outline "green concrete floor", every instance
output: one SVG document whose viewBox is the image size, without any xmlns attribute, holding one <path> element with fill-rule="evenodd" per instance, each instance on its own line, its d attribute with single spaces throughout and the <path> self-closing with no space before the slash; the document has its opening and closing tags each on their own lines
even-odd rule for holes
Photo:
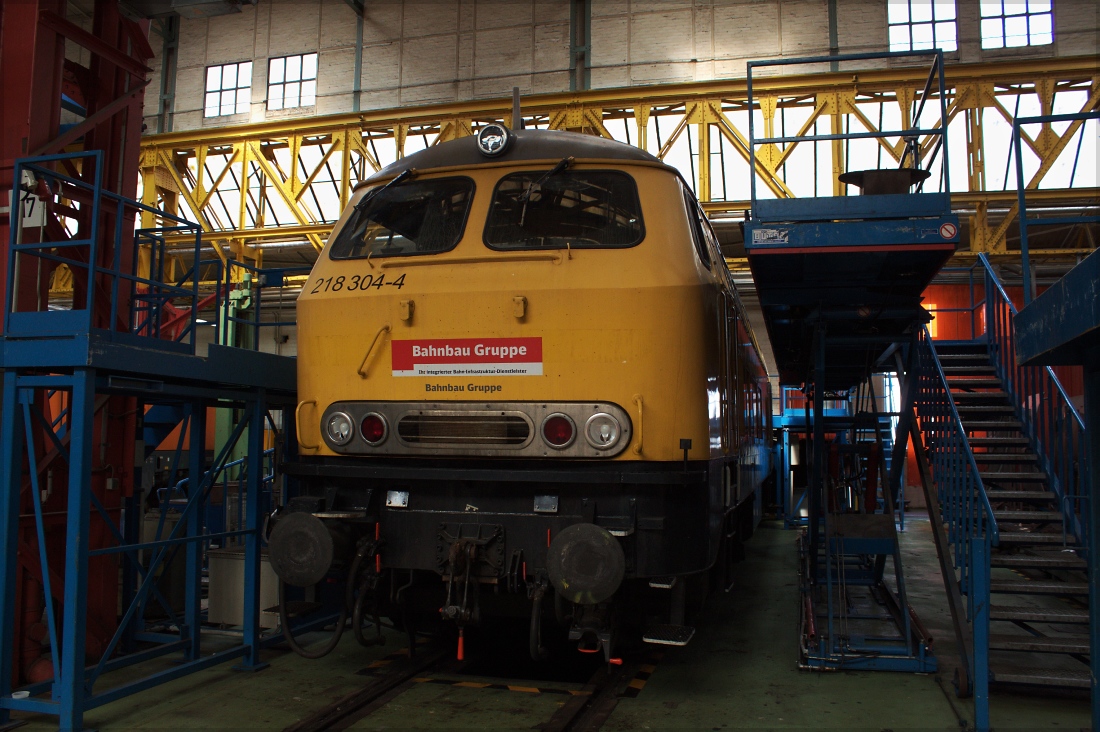
<svg viewBox="0 0 1100 732">
<path fill-rule="evenodd" d="M 699 619 L 697 636 L 687 648 L 666 650 L 636 698 L 622 698 L 605 726 L 609 730 L 670 729 L 745 729 L 958 730 L 973 723 L 972 704 L 954 697 L 950 682 L 953 665 L 950 625 L 927 519 L 910 518 L 902 538 L 911 602 L 934 637 L 941 671 L 931 676 L 880 672 L 807 672 L 796 669 L 798 620 L 795 533 L 767 522 L 748 545 L 746 561 L 738 565 L 738 582 L 731 594 L 711 600 Z M 235 672 L 227 665 L 204 671 L 90 712 L 85 723 L 100 730 L 279 730 L 361 686 L 366 677 L 357 673 L 401 647 L 396 634 L 384 648 L 362 649 L 347 633 L 335 652 L 321 661 L 307 661 L 287 652 L 266 651 L 271 667 L 256 674 Z M 439 683 L 418 683 L 387 706 L 355 724 L 351 729 L 529 729 L 546 720 L 568 698 L 562 694 L 477 688 Z M 991 700 L 994 729 L 1083 729 L 1089 726 L 1088 699 L 1046 699 L 999 693 Z M 30 718 L 27 730 L 56 729 L 48 717 Z M 579 689 L 579 682 L 538 682 L 542 689 Z M 142 666 L 139 673 L 148 673 L 171 664 L 164 660 Z"/>
</svg>

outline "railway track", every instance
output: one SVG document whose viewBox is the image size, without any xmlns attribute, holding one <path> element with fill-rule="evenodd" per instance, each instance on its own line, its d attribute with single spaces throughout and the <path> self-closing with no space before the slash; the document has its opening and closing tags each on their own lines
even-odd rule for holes
<svg viewBox="0 0 1100 732">
<path fill-rule="evenodd" d="M 461 674 L 471 661 L 456 661 L 450 645 L 432 643 L 418 648 L 415 655 L 400 657 L 386 664 L 382 671 L 363 686 L 286 728 L 283 732 L 321 732 L 325 730 L 344 730 L 382 708 L 404 692 L 427 680 Z M 637 678 L 646 676 L 652 667 L 642 663 L 624 660 L 620 665 L 601 665 L 580 689 L 565 691 L 554 689 L 557 693 L 567 694 L 568 698 L 548 720 L 532 726 L 544 732 L 590 732 L 600 729 L 617 706 L 619 699 L 640 688 Z M 530 681 L 500 678 L 499 683 L 455 682 L 468 688 L 516 688 L 541 693 Z"/>
</svg>

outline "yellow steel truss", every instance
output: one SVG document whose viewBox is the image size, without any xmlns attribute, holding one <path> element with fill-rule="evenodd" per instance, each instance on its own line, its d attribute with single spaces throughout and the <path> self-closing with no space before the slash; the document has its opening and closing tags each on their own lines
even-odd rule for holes
<svg viewBox="0 0 1100 732">
<path fill-rule="evenodd" d="M 356 183 L 412 150 L 471 134 L 488 120 L 512 122 L 510 99 L 490 99 L 451 104 L 287 120 L 148 136 L 142 142 L 143 203 L 181 213 L 200 222 L 219 258 L 262 261 L 262 242 L 305 241 L 318 251 Z M 580 131 L 630 142 L 683 169 L 711 217 L 729 216 L 748 209 L 748 107 L 745 79 L 590 91 L 527 97 L 522 106 L 526 126 Z M 1016 116 L 1091 111 L 1100 107 L 1100 57 L 1090 56 L 948 66 L 948 117 L 966 145 L 965 186 L 955 175 L 953 201 L 969 226 L 969 253 L 1007 254 L 1010 228 L 1017 214 L 1007 132 Z M 907 125 L 927 75 L 927 67 L 900 66 L 868 70 L 765 77 L 754 81 L 758 136 L 807 135 L 845 131 L 890 129 L 886 116 Z M 808 178 L 832 182 L 809 195 L 844 195 L 846 187 L 837 180 L 853 151 L 842 141 L 757 146 L 754 172 L 763 195 L 788 198 L 804 194 Z M 1079 123 L 1060 130 L 1048 125 L 1024 135 L 1025 148 L 1035 157 L 1027 186 L 1037 190 L 1071 143 L 1082 138 Z M 1096 203 L 1100 189 L 1073 185 L 1037 192 L 1048 206 Z M 871 145 L 880 164 L 900 164 L 906 141 L 879 139 Z M 1060 253 L 1077 253 L 1094 245 L 1090 239 Z M 923 155 L 931 154 L 932 140 L 919 140 Z M 807 173 L 811 151 L 815 170 Z"/>
</svg>

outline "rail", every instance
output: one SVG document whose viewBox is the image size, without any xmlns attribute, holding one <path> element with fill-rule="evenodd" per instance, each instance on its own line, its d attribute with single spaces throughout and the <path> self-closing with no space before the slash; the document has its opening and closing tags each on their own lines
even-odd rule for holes
<svg viewBox="0 0 1100 732">
<path fill-rule="evenodd" d="M 999 529 L 964 428 L 941 364 L 933 346 L 929 331 L 926 327 L 921 329 L 914 344 L 917 384 L 914 407 L 924 439 L 946 531 L 953 550 L 960 588 L 967 596 L 967 613 L 972 625 L 974 648 L 971 672 L 979 720 L 978 729 L 988 729 L 990 559 L 992 548 L 999 545 Z M 986 717 L 986 725 L 981 724 L 981 717 Z"/>
<path fill-rule="evenodd" d="M 197 265 L 175 281 L 165 276 L 167 238 L 185 237 L 193 250 L 192 261 L 199 262 L 202 226 L 113 193 L 105 187 L 103 151 L 70 153 L 17 160 L 14 169 L 21 216 L 13 216 L 8 259 L 8 281 L 4 331 L 10 337 L 39 337 L 45 335 L 88 334 L 95 328 L 161 341 L 178 340 L 193 352 L 195 345 L 199 278 Z M 58 274 L 63 264 L 72 274 L 74 286 L 70 302 L 54 303 L 44 296 L 50 279 Z M 173 339 L 164 338 L 163 321 L 183 304 L 190 316 L 186 325 L 182 321 Z M 149 213 L 163 225 L 134 229 L 135 218 Z"/>
<path fill-rule="evenodd" d="M 985 276 L 985 303 L 986 338 L 991 360 L 1035 453 L 1039 456 L 1041 466 L 1050 478 L 1050 487 L 1059 499 L 1067 528 L 1071 527 L 1083 547 L 1087 546 L 1088 516 L 1088 463 L 1085 423 L 1050 366 L 1021 366 L 1016 360 L 1014 321 L 1018 311 L 993 270 L 987 257 L 983 253 L 975 266 L 981 266 Z"/>
</svg>

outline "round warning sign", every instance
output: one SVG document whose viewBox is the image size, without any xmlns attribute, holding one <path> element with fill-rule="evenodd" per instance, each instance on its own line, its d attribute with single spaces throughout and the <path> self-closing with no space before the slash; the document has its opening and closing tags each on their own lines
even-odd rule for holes
<svg viewBox="0 0 1100 732">
<path fill-rule="evenodd" d="M 957 226 L 952 223 L 944 223 L 939 228 L 939 233 L 942 238 L 947 239 L 953 239 L 957 234 Z"/>
</svg>

